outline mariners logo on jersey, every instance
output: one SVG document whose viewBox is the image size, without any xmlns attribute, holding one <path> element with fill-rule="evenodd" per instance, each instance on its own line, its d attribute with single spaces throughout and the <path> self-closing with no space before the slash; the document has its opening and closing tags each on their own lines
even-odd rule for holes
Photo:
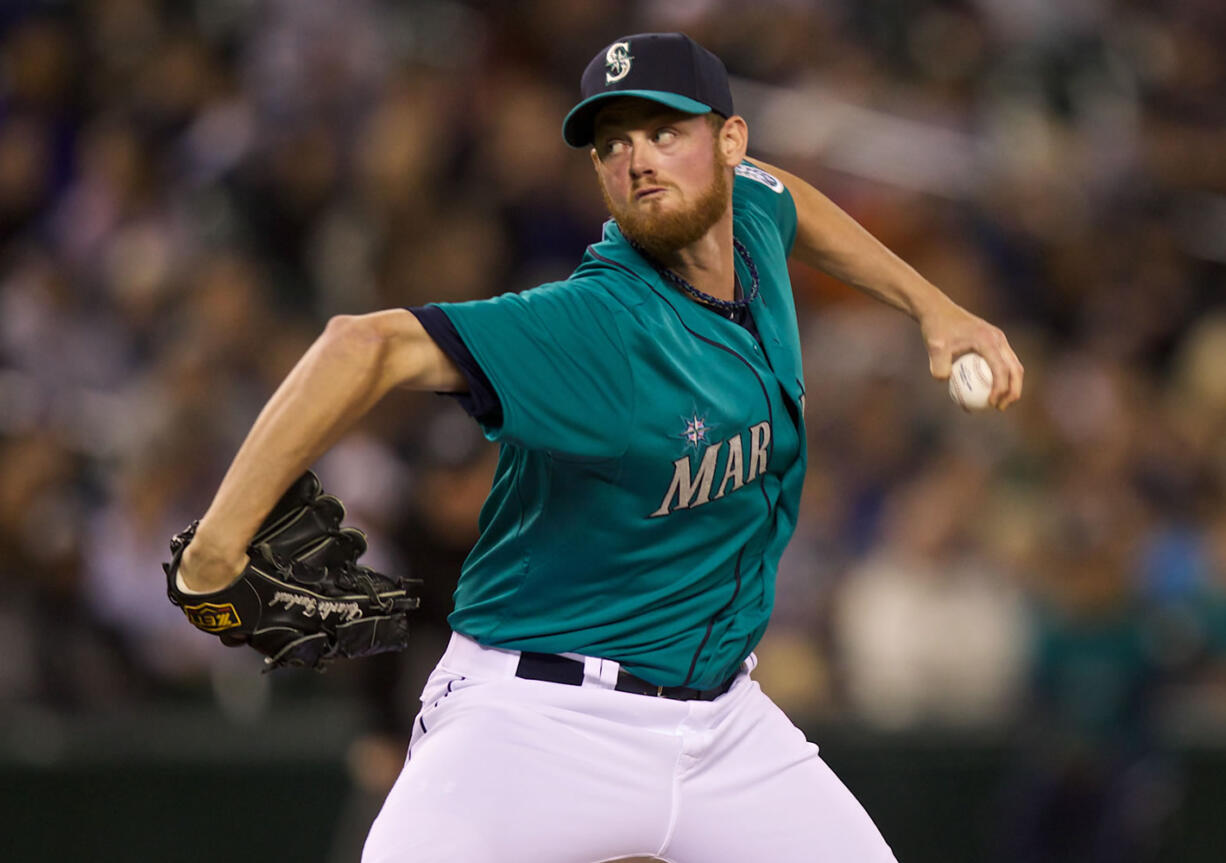
<svg viewBox="0 0 1226 863">
<path fill-rule="evenodd" d="M 622 79 L 629 73 L 633 57 L 629 52 L 630 48 L 628 40 L 612 44 L 606 54 L 606 63 L 607 67 L 606 78 L 606 84 L 611 84 Z"/>
<path fill-rule="evenodd" d="M 652 518 L 667 516 L 680 509 L 689 509 L 707 504 L 758 480 L 766 471 L 772 437 L 771 422 L 763 421 L 736 435 L 699 447 L 699 443 L 705 443 L 710 429 L 705 419 L 695 415 L 685 420 L 686 429 L 682 436 L 699 457 L 696 470 L 688 451 L 672 463 L 672 475 L 661 504 L 650 514 Z"/>
<path fill-rule="evenodd" d="M 692 450 L 697 451 L 700 444 L 708 443 L 708 433 L 712 430 L 704 416 L 694 412 L 688 417 L 683 417 L 684 429 L 680 436 L 687 442 Z"/>
</svg>

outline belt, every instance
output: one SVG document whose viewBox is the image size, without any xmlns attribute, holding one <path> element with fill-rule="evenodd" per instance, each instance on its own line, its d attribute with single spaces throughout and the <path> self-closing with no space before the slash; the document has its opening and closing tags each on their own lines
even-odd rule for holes
<svg viewBox="0 0 1226 863">
<path fill-rule="evenodd" d="M 555 654 L 528 652 L 521 652 L 515 674 L 519 678 L 579 686 L 583 684 L 585 667 L 582 661 Z M 684 686 L 657 686 L 619 668 L 616 682 L 613 688 L 617 691 L 680 700 L 712 701 L 728 691 L 740 673 L 740 669 L 717 687 L 705 690 Z"/>
</svg>

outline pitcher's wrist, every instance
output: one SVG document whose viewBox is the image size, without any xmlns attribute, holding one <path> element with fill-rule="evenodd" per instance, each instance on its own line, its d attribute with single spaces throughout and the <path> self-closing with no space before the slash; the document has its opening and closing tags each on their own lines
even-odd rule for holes
<svg viewBox="0 0 1226 863">
<path fill-rule="evenodd" d="M 230 585 L 248 564 L 245 548 L 227 549 L 210 542 L 207 532 L 202 536 L 199 531 L 196 537 L 184 551 L 178 574 L 181 584 L 190 592 L 205 593 L 220 590 Z"/>
</svg>

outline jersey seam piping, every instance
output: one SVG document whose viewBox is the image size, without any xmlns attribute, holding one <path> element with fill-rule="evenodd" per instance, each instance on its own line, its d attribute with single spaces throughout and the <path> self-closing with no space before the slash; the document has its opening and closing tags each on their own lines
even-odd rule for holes
<svg viewBox="0 0 1226 863">
<path fill-rule="evenodd" d="M 637 389 L 634 385 L 635 369 L 626 350 L 625 339 L 618 321 L 618 317 L 614 317 L 612 324 L 622 348 L 622 353 L 630 377 L 632 402 L 630 406 L 629 419 L 625 425 L 625 438 L 621 451 L 617 457 L 623 457 L 630 447 L 630 431 L 635 425 L 634 420 L 637 415 L 638 400 L 637 395 Z M 589 247 L 588 252 L 595 258 L 606 264 L 616 267 L 636 279 L 646 282 L 640 275 L 627 266 L 604 256 L 595 251 L 593 247 Z M 624 310 L 614 309 L 614 316 L 624 314 Z"/>
</svg>

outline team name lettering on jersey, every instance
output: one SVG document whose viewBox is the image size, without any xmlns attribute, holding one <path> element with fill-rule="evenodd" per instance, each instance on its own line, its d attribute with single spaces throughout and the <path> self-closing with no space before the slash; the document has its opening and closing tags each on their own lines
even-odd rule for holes
<svg viewBox="0 0 1226 863">
<path fill-rule="evenodd" d="M 670 515 L 677 510 L 698 507 L 736 491 L 761 477 L 766 470 L 772 434 L 770 422 L 764 421 L 751 427 L 747 431 L 704 447 L 695 473 L 689 453 L 674 461 L 671 481 L 658 509 L 651 514 L 652 518 Z"/>
</svg>

